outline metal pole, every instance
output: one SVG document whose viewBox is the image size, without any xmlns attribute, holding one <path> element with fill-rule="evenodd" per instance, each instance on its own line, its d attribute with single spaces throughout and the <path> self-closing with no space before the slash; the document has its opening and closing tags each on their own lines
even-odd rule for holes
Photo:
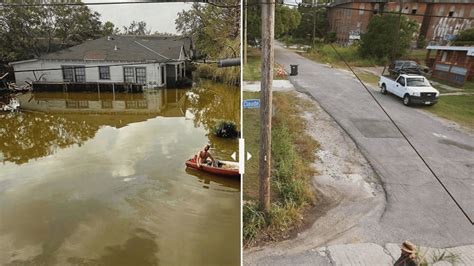
<svg viewBox="0 0 474 266">
<path fill-rule="evenodd" d="M 270 206 L 270 186 L 271 164 L 271 129 L 272 107 L 272 87 L 274 56 L 274 26 L 275 0 L 261 0 L 262 18 L 262 64 L 261 97 L 260 120 L 261 125 L 260 130 L 259 173 L 259 190 L 260 208 L 264 213 L 268 213 Z"/>
</svg>

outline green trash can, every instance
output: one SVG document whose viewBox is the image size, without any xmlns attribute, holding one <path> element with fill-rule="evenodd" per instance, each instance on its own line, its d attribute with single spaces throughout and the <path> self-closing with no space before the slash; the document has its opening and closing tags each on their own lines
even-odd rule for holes
<svg viewBox="0 0 474 266">
<path fill-rule="evenodd" d="M 291 76 L 295 76 L 298 75 L 298 65 L 290 65 L 291 70 L 290 73 Z"/>
</svg>

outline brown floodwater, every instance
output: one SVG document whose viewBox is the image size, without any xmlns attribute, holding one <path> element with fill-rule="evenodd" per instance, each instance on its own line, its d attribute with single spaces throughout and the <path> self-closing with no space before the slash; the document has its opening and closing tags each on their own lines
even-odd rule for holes
<svg viewBox="0 0 474 266">
<path fill-rule="evenodd" d="M 237 140 L 218 139 L 209 133 L 219 119 L 239 122 L 240 93 L 238 88 L 209 82 L 205 82 L 191 89 L 161 89 L 138 94 L 86 93 L 34 93 L 17 96 L 23 109 L 19 112 L 0 113 L 0 265 L 240 265 L 240 181 L 205 174 L 185 169 L 184 162 L 200 150 L 206 142 L 212 145 L 212 153 L 221 160 L 232 160 L 230 155 L 239 148 Z"/>
</svg>

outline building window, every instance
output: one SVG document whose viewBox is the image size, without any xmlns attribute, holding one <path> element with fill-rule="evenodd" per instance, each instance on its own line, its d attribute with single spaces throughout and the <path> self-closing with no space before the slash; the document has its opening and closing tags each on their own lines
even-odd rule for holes
<svg viewBox="0 0 474 266">
<path fill-rule="evenodd" d="M 412 9 L 412 12 L 410 13 L 415 14 L 417 13 L 417 9 Z"/>
<path fill-rule="evenodd" d="M 125 82 L 142 84 L 146 84 L 146 68 L 144 67 L 124 67 L 124 80 Z"/>
<path fill-rule="evenodd" d="M 359 15 L 363 15 L 365 11 L 364 8 L 365 10 L 365 3 L 361 3 L 359 6 Z"/>
<path fill-rule="evenodd" d="M 106 80 L 110 80 L 110 67 L 108 66 L 99 66 L 99 79 Z"/>
<path fill-rule="evenodd" d="M 124 67 L 124 81 L 127 82 L 133 83 L 135 82 L 134 69 L 133 67 Z"/>
<path fill-rule="evenodd" d="M 64 66 L 62 68 L 63 76 L 63 80 L 66 82 L 74 82 L 74 69 L 72 67 Z"/>
<path fill-rule="evenodd" d="M 142 84 L 146 84 L 146 68 L 142 67 L 137 68 L 135 69 L 136 75 L 136 83 Z"/>
<path fill-rule="evenodd" d="M 64 82 L 84 82 L 86 81 L 85 72 L 85 67 L 83 66 L 62 66 L 63 78 Z"/>
<path fill-rule="evenodd" d="M 84 82 L 86 81 L 85 76 L 85 68 L 83 67 L 75 67 L 75 81 L 78 82 Z"/>
<path fill-rule="evenodd" d="M 454 11 L 449 11 L 449 12 L 448 16 L 451 17 L 454 15 Z"/>
</svg>

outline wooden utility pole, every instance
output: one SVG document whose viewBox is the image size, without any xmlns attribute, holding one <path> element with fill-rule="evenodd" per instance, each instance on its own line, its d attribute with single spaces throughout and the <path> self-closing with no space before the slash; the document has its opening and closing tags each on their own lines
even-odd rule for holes
<svg viewBox="0 0 474 266">
<path fill-rule="evenodd" d="M 271 130 L 272 108 L 272 87 L 274 56 L 274 26 L 275 4 L 275 0 L 261 0 L 262 32 L 262 64 L 261 73 L 262 77 L 261 84 L 261 88 L 260 129 L 259 173 L 259 196 L 261 209 L 264 213 L 268 213 L 270 206 L 270 187 L 271 165 Z"/>
<path fill-rule="evenodd" d="M 247 62 L 247 12 L 248 0 L 243 0 L 244 15 L 243 16 L 243 44 L 242 42 L 243 48 L 243 64 L 245 65 Z"/>
<path fill-rule="evenodd" d="M 403 7 L 403 0 L 399 0 L 399 9 L 398 18 L 396 26 L 397 29 L 395 33 L 395 39 L 394 44 L 392 48 L 390 61 L 397 59 L 396 56 L 396 51 L 397 51 L 399 46 L 398 45 L 400 41 L 400 40 L 401 20 Z"/>
</svg>

